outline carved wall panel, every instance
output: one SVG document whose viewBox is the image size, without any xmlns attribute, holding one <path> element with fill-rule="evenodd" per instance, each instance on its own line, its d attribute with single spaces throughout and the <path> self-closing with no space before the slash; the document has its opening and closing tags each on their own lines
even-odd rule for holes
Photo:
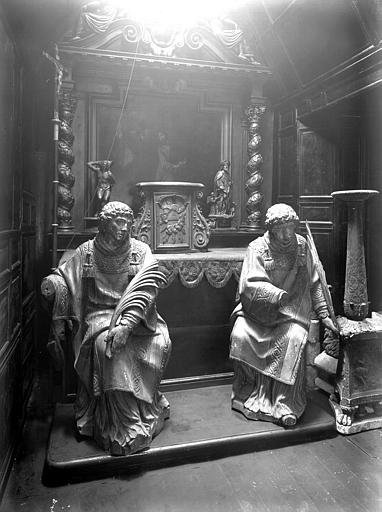
<svg viewBox="0 0 382 512">
<path fill-rule="evenodd" d="M 307 200 L 306 202 L 300 204 L 300 215 L 302 220 L 306 220 L 314 222 L 329 222 L 333 217 L 333 205 L 331 201 L 326 204 L 321 202 L 318 205 L 317 202 L 311 201 L 310 204 Z"/>
<path fill-rule="evenodd" d="M 0 364 L 0 406 L 2 412 L 0 418 L 0 426 L 2 433 L 0 437 L 0 459 L 3 463 L 0 467 L 0 484 L 4 484 L 4 480 L 7 468 L 11 461 L 13 450 L 15 446 L 15 433 L 18 429 L 21 417 L 21 408 L 22 404 L 19 398 L 20 380 L 17 372 L 18 366 L 18 360 L 16 351 L 14 350 L 6 364 Z"/>
<path fill-rule="evenodd" d="M 34 262 L 33 252 L 35 244 L 35 238 L 33 234 L 24 234 L 22 238 L 22 280 L 23 300 L 30 294 L 34 292 L 35 288 L 35 275 L 34 268 L 35 260 Z"/>
<path fill-rule="evenodd" d="M 9 288 L 7 286 L 0 294 L 0 354 L 4 346 L 8 343 L 9 339 L 8 335 L 9 315 L 8 309 L 9 307 L 9 300 L 8 296 L 9 292 Z"/>
<path fill-rule="evenodd" d="M 289 127 L 293 127 L 295 124 L 295 109 L 291 109 L 284 111 L 280 112 L 279 125 L 279 129 L 284 129 Z"/>
<path fill-rule="evenodd" d="M 9 265 L 9 237 L 7 236 L 0 236 L 0 276 L 8 269 Z"/>
<path fill-rule="evenodd" d="M 299 141 L 298 141 L 300 156 L 300 195 L 309 195 L 320 196 L 325 195 L 329 196 L 333 189 L 333 179 L 335 176 L 333 145 L 316 133 L 310 130 L 302 129 L 299 132 Z"/>
<path fill-rule="evenodd" d="M 11 264 L 13 269 L 21 264 L 20 245 L 20 241 L 18 237 L 12 237 L 10 241 L 9 247 Z"/>
<path fill-rule="evenodd" d="M 26 148 L 31 141 L 25 137 L 27 121 L 20 117 L 27 112 L 32 113 L 31 105 L 38 102 L 27 80 L 23 83 L 26 71 L 24 64 L 19 61 L 19 54 L 16 49 L 8 25 L 3 23 L 2 11 L 0 8 L 0 59 L 1 79 L 0 110 L 6 122 L 6 129 L 0 130 L 0 159 L 2 163 L 0 199 L 0 412 L 0 501 L 8 470 L 12 460 L 19 436 L 30 388 L 33 366 L 30 355 L 26 360 L 23 368 L 20 356 L 20 350 L 23 339 L 22 313 L 21 256 L 21 241 L 23 230 L 35 234 L 36 203 L 31 193 L 23 194 L 22 184 L 31 182 L 34 188 L 38 180 L 31 167 Z M 35 249 L 33 244 L 28 247 L 30 259 L 29 271 L 31 275 L 36 275 Z M 36 132 L 40 123 L 31 113 L 30 125 L 33 132 L 33 145 L 37 140 Z M 29 177 L 24 180 L 22 176 L 23 170 Z M 41 108 L 36 109 L 36 115 L 41 115 Z M 26 97 L 21 97 L 21 90 Z"/>
<path fill-rule="evenodd" d="M 281 197 L 293 197 L 296 191 L 296 186 L 298 182 L 297 167 L 297 154 L 296 133 L 289 131 L 280 135 L 278 143 L 278 157 L 277 161 L 278 167 L 278 195 Z"/>
<path fill-rule="evenodd" d="M 10 298 L 10 305 L 11 303 L 9 322 L 10 336 L 13 337 L 16 333 L 16 329 L 20 328 L 21 322 L 21 308 L 19 307 L 21 303 L 21 280 L 18 275 L 11 283 Z"/>
</svg>

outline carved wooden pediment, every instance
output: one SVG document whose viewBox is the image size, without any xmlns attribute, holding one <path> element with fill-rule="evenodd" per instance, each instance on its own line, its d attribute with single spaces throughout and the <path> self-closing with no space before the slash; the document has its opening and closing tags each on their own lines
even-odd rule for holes
<svg viewBox="0 0 382 512">
<path fill-rule="evenodd" d="M 243 32 L 233 20 L 226 18 L 199 19 L 192 25 L 179 24 L 164 25 L 151 21 L 144 22 L 133 17 L 126 9 L 122 9 L 105 2 L 91 2 L 84 5 L 73 29 L 66 36 L 61 45 L 92 50 L 97 50 L 143 54 L 166 58 L 198 60 L 230 64 L 240 64 L 254 66 L 261 66 L 257 59 L 250 51 Z"/>
</svg>

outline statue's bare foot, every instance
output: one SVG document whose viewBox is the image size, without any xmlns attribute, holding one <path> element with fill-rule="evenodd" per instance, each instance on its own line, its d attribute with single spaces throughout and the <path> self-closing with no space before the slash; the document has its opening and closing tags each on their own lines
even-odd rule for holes
<svg viewBox="0 0 382 512">
<path fill-rule="evenodd" d="M 345 413 L 341 413 L 337 416 L 336 420 L 339 425 L 346 426 L 350 426 L 352 423 L 352 417 L 349 415 Z"/>
<path fill-rule="evenodd" d="M 297 418 L 296 415 L 292 414 L 288 414 L 283 416 L 282 416 L 280 420 L 280 423 L 283 427 L 288 428 L 295 426 L 297 422 Z"/>
</svg>

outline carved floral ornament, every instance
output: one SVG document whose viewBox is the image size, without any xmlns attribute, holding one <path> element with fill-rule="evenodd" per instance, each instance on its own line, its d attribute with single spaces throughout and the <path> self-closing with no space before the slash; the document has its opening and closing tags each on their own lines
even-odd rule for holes
<svg viewBox="0 0 382 512">
<path fill-rule="evenodd" d="M 121 37 L 125 42 L 139 45 L 139 53 L 150 53 L 157 56 L 172 57 L 179 57 L 178 51 L 183 48 L 193 50 L 199 50 L 205 47 L 219 61 L 252 64 L 260 64 L 250 51 L 243 32 L 234 21 L 226 17 L 208 19 L 200 18 L 191 26 L 187 26 L 183 23 L 167 25 L 156 22 L 139 20 L 126 8 L 116 7 L 106 1 L 92 2 L 84 5 L 73 29 L 67 36 L 64 44 L 76 45 L 83 47 L 94 47 L 101 48 L 115 38 Z"/>
</svg>

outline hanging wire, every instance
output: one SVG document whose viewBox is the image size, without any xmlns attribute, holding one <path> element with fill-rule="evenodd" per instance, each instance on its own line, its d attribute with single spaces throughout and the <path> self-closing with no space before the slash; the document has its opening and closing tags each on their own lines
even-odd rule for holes
<svg viewBox="0 0 382 512">
<path fill-rule="evenodd" d="M 137 45 L 133 62 L 131 67 L 130 74 L 128 82 L 126 89 L 125 97 L 124 98 L 116 128 L 112 141 L 107 157 L 108 161 L 112 152 L 117 135 L 119 132 L 122 119 L 126 104 L 127 103 L 128 95 L 132 79 L 136 61 L 136 57 L 138 49 L 139 41 L 138 41 Z"/>
<path fill-rule="evenodd" d="M 138 39 L 134 53 L 132 65 L 130 71 L 129 77 L 120 113 L 112 141 L 107 155 L 107 160 L 109 160 L 114 146 L 117 135 L 119 132 L 122 119 L 126 106 L 130 88 L 132 80 L 135 67 L 139 44 L 139 40 Z M 96 195 L 96 188 L 90 198 L 87 208 L 85 212 L 85 217 L 87 217 L 89 213 L 90 207 Z M 74 240 L 75 234 L 73 234 L 67 244 L 64 252 L 68 250 Z"/>
</svg>

